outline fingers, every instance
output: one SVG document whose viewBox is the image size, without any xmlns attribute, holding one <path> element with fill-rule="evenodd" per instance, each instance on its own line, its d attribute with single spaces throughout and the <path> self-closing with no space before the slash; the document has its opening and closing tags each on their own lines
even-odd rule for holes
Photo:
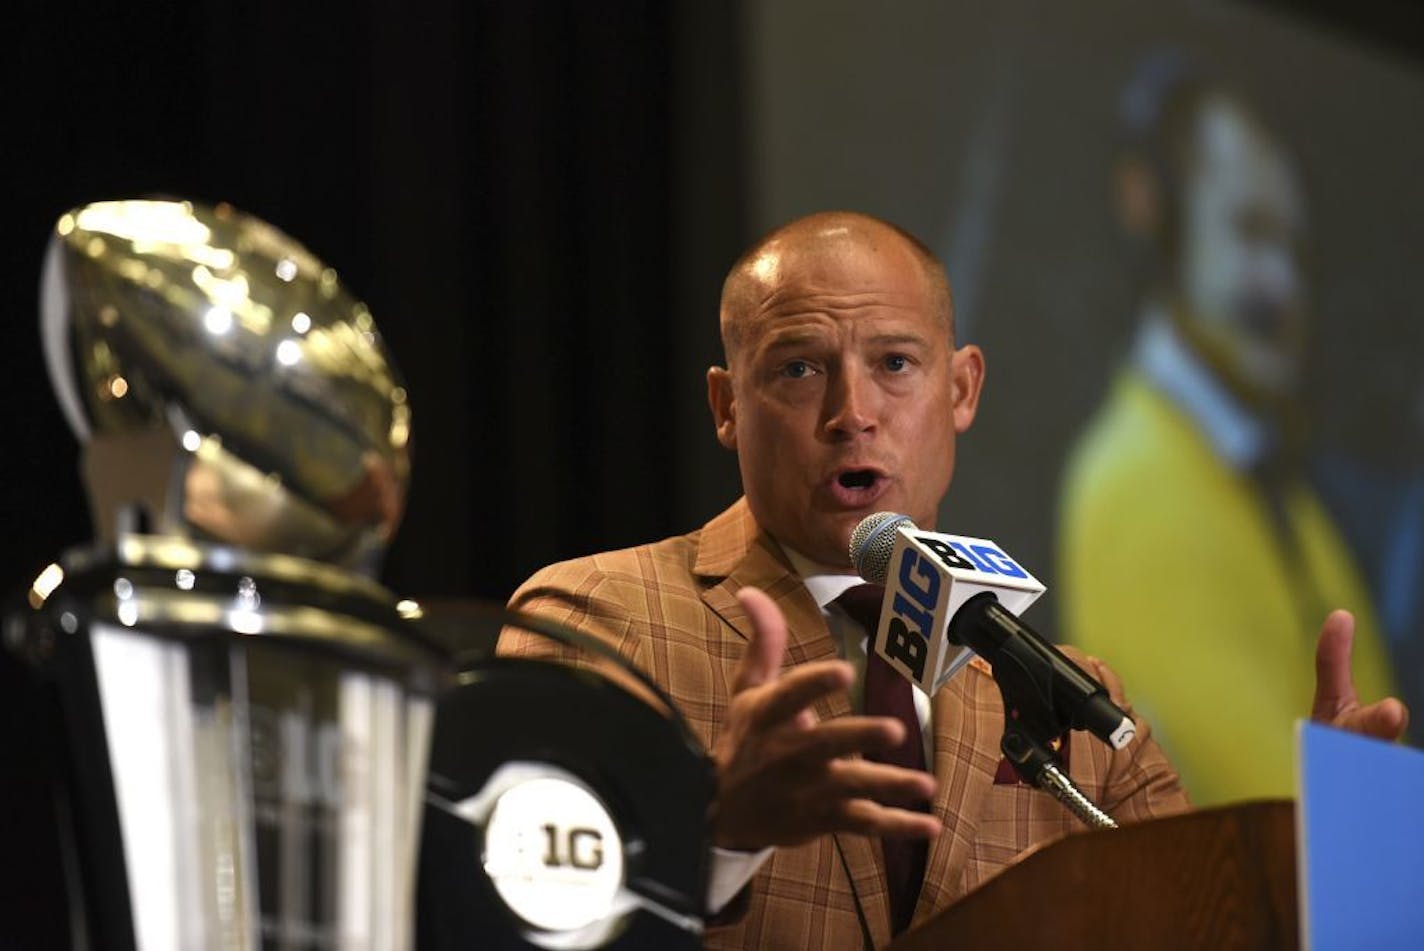
<svg viewBox="0 0 1424 951">
<path fill-rule="evenodd" d="M 942 823 L 934 817 L 925 813 L 885 806 L 865 799 L 847 801 L 842 809 L 839 824 L 843 830 L 867 835 L 892 837 L 933 839 L 943 831 Z"/>
<path fill-rule="evenodd" d="M 734 676 L 732 686 L 733 694 L 768 682 L 775 679 L 784 659 L 786 639 L 786 626 L 784 616 L 771 598 L 757 588 L 746 586 L 737 591 L 737 598 L 750 619 L 753 631 Z"/>
<path fill-rule="evenodd" d="M 796 736 L 792 747 L 784 751 L 782 783 L 818 787 L 816 798 L 829 802 L 850 798 L 870 798 L 885 802 L 906 804 L 932 799 L 936 786 L 935 778 L 927 772 L 883 763 L 864 758 L 866 754 L 893 747 L 903 739 L 903 726 L 895 719 L 876 717 L 845 717 L 816 725 L 814 729 Z"/>
<path fill-rule="evenodd" d="M 812 708 L 821 698 L 848 687 L 855 673 L 844 660 L 803 664 L 782 674 L 787 636 L 786 621 L 774 601 L 758 589 L 745 586 L 736 595 L 751 623 L 752 633 L 732 678 L 732 699 L 725 730 L 713 749 L 719 772 L 719 792 L 714 808 L 717 843 L 728 847 L 757 848 L 770 844 L 795 844 L 827 832 L 848 831 L 874 835 L 934 837 L 942 828 L 933 816 L 896 806 L 932 799 L 936 782 L 931 774 L 864 760 L 862 755 L 886 749 L 903 740 L 904 726 L 892 718 L 852 716 L 817 722 Z"/>
<path fill-rule="evenodd" d="M 817 722 L 810 707 L 823 696 L 844 688 L 851 674 L 849 665 L 839 661 L 826 661 L 807 665 L 792 671 L 770 686 L 733 717 L 742 721 L 733 732 L 742 737 L 757 737 L 766 742 L 783 726 L 794 724 L 798 731 L 780 739 L 781 756 L 805 764 L 870 753 L 892 748 L 903 740 L 905 726 L 892 717 L 864 716 L 845 716 Z"/>
<path fill-rule="evenodd" d="M 1404 704 L 1395 698 L 1387 698 L 1376 703 L 1351 711 L 1337 719 L 1334 725 L 1361 734 L 1389 741 L 1397 740 L 1402 736 L 1408 724 L 1408 711 Z"/>
<path fill-rule="evenodd" d="M 1114 671 L 1096 657 L 1088 657 L 1087 659 L 1092 668 L 1093 675 L 1102 683 L 1107 690 L 1111 700 L 1120 706 L 1127 706 L 1128 704 L 1122 682 Z"/>
<path fill-rule="evenodd" d="M 853 668 L 844 661 L 823 661 L 800 666 L 786 674 L 770 687 L 750 717 L 753 729 L 770 729 L 801 714 L 822 697 L 847 687 L 853 676 Z M 802 721 L 800 725 L 809 726 L 810 722 Z"/>
<path fill-rule="evenodd" d="M 927 773 L 856 759 L 840 759 L 820 764 L 820 769 L 795 767 L 785 763 L 738 790 L 728 783 L 720 790 L 714 809 L 714 839 L 721 847 L 750 850 L 772 845 L 798 844 L 826 833 L 848 832 L 871 835 L 933 837 L 941 832 L 941 823 L 930 814 L 907 807 L 933 800 L 936 780 Z"/>
<path fill-rule="evenodd" d="M 932 775 L 916 770 L 858 759 L 846 759 L 833 762 L 828 772 L 830 783 L 839 796 L 854 799 L 872 799 L 887 805 L 906 805 L 931 800 L 935 794 L 936 782 Z"/>
<path fill-rule="evenodd" d="M 905 726 L 897 720 L 886 717 L 844 716 L 817 724 L 814 729 L 804 733 L 797 739 L 798 747 L 795 757 L 802 762 L 814 762 L 876 752 L 894 747 L 904 738 Z"/>
<path fill-rule="evenodd" d="M 1408 710 L 1400 700 L 1390 697 L 1364 707 L 1360 705 L 1351 674 L 1351 656 L 1354 632 L 1354 619 L 1348 611 L 1335 610 L 1325 619 L 1317 644 L 1316 661 L 1316 688 L 1311 713 L 1313 720 L 1365 735 L 1392 741 L 1401 737 L 1409 722 Z"/>
<path fill-rule="evenodd" d="M 1342 610 L 1331 611 L 1322 626 L 1317 644 L 1316 659 L 1316 686 L 1311 712 L 1312 719 L 1323 722 L 1331 722 L 1341 713 L 1358 702 L 1351 675 L 1350 662 L 1354 631 L 1354 618 L 1349 612 Z"/>
<path fill-rule="evenodd" d="M 731 808 L 732 804 L 719 800 L 714 809 L 714 842 L 721 847 L 745 851 L 760 849 L 770 845 L 796 845 L 828 833 L 853 833 L 866 835 L 932 839 L 943 831 L 942 823 L 931 814 L 874 801 L 870 798 L 845 798 L 829 787 L 803 791 L 806 795 L 783 801 L 758 803 L 759 808 L 749 811 Z"/>
</svg>

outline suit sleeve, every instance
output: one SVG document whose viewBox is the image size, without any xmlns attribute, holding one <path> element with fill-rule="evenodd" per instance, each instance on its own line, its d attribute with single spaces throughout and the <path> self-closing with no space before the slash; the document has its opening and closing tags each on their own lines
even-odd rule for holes
<svg viewBox="0 0 1424 951">
<path fill-rule="evenodd" d="M 1102 785 L 1100 805 L 1120 823 L 1136 822 L 1185 812 L 1191 808 L 1187 794 L 1176 771 L 1154 738 L 1150 723 L 1134 711 L 1115 672 L 1099 660 L 1084 656 L 1068 647 L 1068 653 L 1106 686 L 1113 701 L 1133 719 L 1137 732 L 1129 746 L 1121 751 L 1111 751 L 1104 745 L 1092 741 L 1109 759 Z"/>
<path fill-rule="evenodd" d="M 641 670 L 647 670 L 645 639 L 639 634 L 628 606 L 626 587 L 587 558 L 550 566 L 536 573 L 515 592 L 508 605 L 511 611 L 532 615 L 596 639 Z M 550 660 L 596 671 L 656 706 L 663 705 L 651 697 L 646 689 L 616 663 L 524 629 L 508 625 L 501 633 L 495 650 L 498 655 Z"/>
</svg>

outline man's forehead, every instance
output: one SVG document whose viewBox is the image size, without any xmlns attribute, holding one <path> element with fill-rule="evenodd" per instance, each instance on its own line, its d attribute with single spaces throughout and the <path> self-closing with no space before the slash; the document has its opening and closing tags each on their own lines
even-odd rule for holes
<svg viewBox="0 0 1424 951">
<path fill-rule="evenodd" d="M 952 309 L 947 282 L 932 254 L 910 235 L 879 219 L 848 212 L 828 212 L 797 220 L 766 237 L 737 263 L 724 285 L 721 312 L 722 335 L 728 358 L 733 360 L 747 332 L 756 333 L 767 320 L 800 312 L 880 306 L 931 315 L 952 331 Z"/>
<path fill-rule="evenodd" d="M 1295 218 L 1302 212 L 1302 198 L 1289 158 L 1275 139 L 1248 115 L 1228 101 L 1222 100 L 1203 111 L 1199 128 L 1199 158 L 1196 179 L 1200 189 L 1232 202 L 1247 201 L 1266 202 L 1280 213 Z"/>
<path fill-rule="evenodd" d="M 741 318 L 742 340 L 749 351 L 770 354 L 797 348 L 830 345 L 886 345 L 927 346 L 939 343 L 949 344 L 944 319 L 929 290 L 917 279 L 911 286 L 862 288 L 820 286 L 812 282 L 799 281 L 784 289 L 787 293 L 772 293 Z"/>
<path fill-rule="evenodd" d="M 885 313 L 868 316 L 822 313 L 797 314 L 763 319 L 748 337 L 756 351 L 765 355 L 805 348 L 835 347 L 844 345 L 865 346 L 903 346 L 915 348 L 930 347 L 946 342 L 942 333 L 936 332 L 936 324 L 923 310 L 913 312 Z"/>
<path fill-rule="evenodd" d="M 786 249 L 776 242 L 765 246 L 746 264 L 745 276 L 762 287 L 770 287 L 780 283 L 785 265 Z"/>
</svg>

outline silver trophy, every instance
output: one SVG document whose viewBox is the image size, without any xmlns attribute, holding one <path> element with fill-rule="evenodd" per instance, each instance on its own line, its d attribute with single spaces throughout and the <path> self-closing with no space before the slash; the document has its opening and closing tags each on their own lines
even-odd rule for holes
<svg viewBox="0 0 1424 951">
<path fill-rule="evenodd" d="M 182 201 L 116 201 L 90 204 L 60 218 L 43 266 L 42 331 L 47 366 L 66 417 L 80 441 L 97 542 L 44 569 L 5 624 L 6 657 L 34 672 L 56 711 L 56 804 L 74 946 L 249 949 L 404 948 L 411 943 L 414 875 L 429 739 L 444 655 L 406 620 L 395 598 L 371 578 L 402 511 L 409 473 L 410 414 L 406 394 L 368 311 L 319 260 L 281 231 L 225 205 L 206 207 Z"/>
</svg>

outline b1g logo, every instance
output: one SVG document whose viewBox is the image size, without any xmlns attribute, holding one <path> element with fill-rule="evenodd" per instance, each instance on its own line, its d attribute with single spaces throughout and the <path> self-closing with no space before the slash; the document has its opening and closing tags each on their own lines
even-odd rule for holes
<svg viewBox="0 0 1424 951">
<path fill-rule="evenodd" d="M 933 615 L 940 596 L 941 578 L 935 566 L 908 546 L 903 551 L 883 651 L 886 656 L 903 664 L 917 680 L 922 680 L 933 630 Z"/>
<path fill-rule="evenodd" d="M 959 540 L 932 536 L 916 536 L 915 541 L 934 552 L 943 564 L 951 568 L 970 571 L 975 571 L 1012 578 L 1027 579 L 1029 575 L 1002 551 L 993 545 L 982 541 L 969 544 Z"/>
<path fill-rule="evenodd" d="M 581 870 L 597 870 L 603 865 L 603 835 L 601 830 L 581 827 L 562 829 L 555 823 L 546 823 L 541 827 L 545 837 L 544 866 L 551 868 L 565 866 Z"/>
<path fill-rule="evenodd" d="M 573 932 L 624 913 L 615 901 L 624 883 L 624 857 L 622 841 L 610 813 L 596 795 L 576 777 L 551 767 L 540 769 L 548 775 L 516 780 L 500 793 L 484 823 L 483 867 L 501 900 L 523 921 L 549 932 Z M 557 946 L 580 947 L 589 946 L 573 942 Z"/>
</svg>

